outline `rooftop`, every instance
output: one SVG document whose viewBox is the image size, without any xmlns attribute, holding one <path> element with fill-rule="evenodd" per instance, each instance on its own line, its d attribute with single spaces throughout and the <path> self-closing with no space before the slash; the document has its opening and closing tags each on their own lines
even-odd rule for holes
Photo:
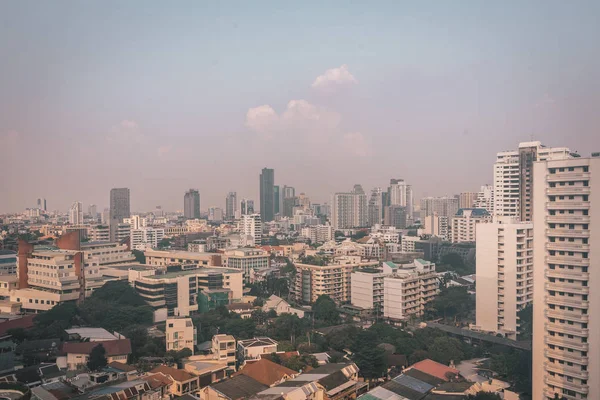
<svg viewBox="0 0 600 400">
<path fill-rule="evenodd" d="M 62 344 L 62 352 L 66 354 L 70 353 L 73 354 L 90 354 L 93 348 L 101 344 L 106 349 L 106 356 L 123 355 L 131 353 L 131 343 L 129 339 L 120 339 L 118 340 L 90 342 L 67 342 Z"/>
<path fill-rule="evenodd" d="M 447 375 L 458 375 L 459 371 L 455 368 L 451 368 L 443 364 L 441 364 L 429 359 L 425 359 L 410 366 L 411 369 L 416 369 L 420 371 L 446 381 L 450 380 Z"/>
<path fill-rule="evenodd" d="M 195 379 L 196 377 L 186 371 L 162 365 L 155 368 L 150 371 L 152 373 L 161 373 L 171 378 L 176 381 L 180 382 L 184 382 Z"/>
<path fill-rule="evenodd" d="M 289 378 L 299 373 L 265 358 L 263 358 L 253 363 L 246 364 L 237 374 L 242 374 L 250 377 L 260 383 L 269 386 L 273 385 L 281 381 L 282 379 Z"/>
<path fill-rule="evenodd" d="M 248 376 L 240 374 L 222 382 L 212 385 L 210 387 L 232 400 L 235 400 L 252 396 L 268 388 L 268 386 L 257 381 Z"/>
<path fill-rule="evenodd" d="M 83 339 L 89 339 L 93 341 L 110 340 L 115 340 L 118 338 L 103 328 L 85 327 L 78 328 L 66 329 L 65 332 L 70 335 L 77 335 Z"/>
<path fill-rule="evenodd" d="M 208 275 L 212 274 L 233 273 L 242 273 L 242 270 L 235 269 L 221 268 L 197 268 L 197 269 L 169 272 L 163 274 L 159 274 L 143 277 L 150 279 L 171 279 L 176 278 L 181 276 L 194 275 Z"/>
</svg>

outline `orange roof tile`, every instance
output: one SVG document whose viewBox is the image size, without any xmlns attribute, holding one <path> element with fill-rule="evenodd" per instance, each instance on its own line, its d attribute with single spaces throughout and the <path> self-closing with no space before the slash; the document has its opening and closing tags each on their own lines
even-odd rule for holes
<svg viewBox="0 0 600 400">
<path fill-rule="evenodd" d="M 170 367 L 163 365 L 157 367 L 150 371 L 152 373 L 161 373 L 170 377 L 174 380 L 179 382 L 183 382 L 194 379 L 195 376 L 183 370 L 178 369 Z"/>
<path fill-rule="evenodd" d="M 446 381 L 450 380 L 447 375 L 458 375 L 459 373 L 458 369 L 451 368 L 443 364 L 434 361 L 429 359 L 425 359 L 412 365 L 410 367 L 430 375 Z"/>
<path fill-rule="evenodd" d="M 263 358 L 251 364 L 245 365 L 236 375 L 242 374 L 251 378 L 264 385 L 271 386 L 281 381 L 281 380 L 298 374 L 299 373 L 288 368 L 273 362 L 265 358 Z"/>
</svg>

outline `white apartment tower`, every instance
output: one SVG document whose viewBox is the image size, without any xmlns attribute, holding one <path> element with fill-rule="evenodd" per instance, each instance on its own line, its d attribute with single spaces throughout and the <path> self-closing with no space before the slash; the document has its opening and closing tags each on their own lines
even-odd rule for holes
<svg viewBox="0 0 600 400">
<path fill-rule="evenodd" d="M 355 185 L 352 191 L 347 193 L 337 193 L 333 196 L 332 205 L 332 222 L 334 229 L 348 229 L 361 227 L 365 227 L 367 224 L 367 209 L 368 211 L 366 195 L 361 185 Z"/>
<path fill-rule="evenodd" d="M 477 288 L 476 293 L 476 324 L 479 329 L 487 332 L 500 333 L 511 339 L 516 340 L 519 324 L 517 313 L 533 301 L 533 224 L 529 222 L 519 222 L 515 217 L 498 217 L 494 222 L 490 223 L 477 224 L 476 249 L 477 268 L 476 273 Z"/>
<path fill-rule="evenodd" d="M 389 204 L 391 206 L 402 206 L 406 208 L 407 215 L 412 219 L 414 208 L 414 200 L 413 195 L 412 186 L 407 184 L 403 179 L 390 179 L 390 185 L 388 190 Z"/>
<path fill-rule="evenodd" d="M 478 193 L 477 198 L 475 202 L 475 208 L 482 208 L 492 214 L 494 209 L 494 187 L 491 185 L 483 185 Z"/>
<path fill-rule="evenodd" d="M 557 393 L 559 398 L 574 399 L 600 399 L 600 253 L 600 194 L 600 157 L 551 160 L 535 163 L 533 170 L 534 273 L 533 358 L 533 399 L 554 399 Z M 595 192 L 592 182 L 597 179 Z"/>
<path fill-rule="evenodd" d="M 549 148 L 544 146 L 538 141 L 520 143 L 517 151 L 511 151 L 499 152 L 494 166 L 494 214 L 500 216 L 517 216 L 523 221 L 531 221 L 533 212 L 532 207 L 534 200 L 532 196 L 533 182 L 533 165 L 536 161 L 569 159 L 574 156 L 568 148 Z"/>
<path fill-rule="evenodd" d="M 81 202 L 75 201 L 71 206 L 69 210 L 69 223 L 73 225 L 79 225 L 83 224 L 83 207 Z"/>
<path fill-rule="evenodd" d="M 451 242 L 453 243 L 476 242 L 476 226 L 481 223 L 486 223 L 491 221 L 491 216 L 486 210 L 473 208 L 469 209 L 460 209 L 452 220 L 451 227 Z"/>
<path fill-rule="evenodd" d="M 420 218 L 423 222 L 426 216 L 435 215 L 444 216 L 450 218 L 450 219 L 454 217 L 458 211 L 459 207 L 458 208 L 459 200 L 455 197 L 427 197 L 420 200 Z"/>
<path fill-rule="evenodd" d="M 262 222 L 260 214 L 250 214 L 248 215 L 242 215 L 240 222 L 239 228 L 241 234 L 253 237 L 254 245 L 259 246 L 261 245 L 262 237 Z"/>
</svg>

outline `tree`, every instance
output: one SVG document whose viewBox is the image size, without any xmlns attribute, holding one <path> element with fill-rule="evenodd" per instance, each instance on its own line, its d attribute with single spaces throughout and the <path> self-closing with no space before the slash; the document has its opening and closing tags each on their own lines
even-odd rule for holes
<svg viewBox="0 0 600 400">
<path fill-rule="evenodd" d="M 87 364 L 87 368 L 91 371 L 97 371 L 106 366 L 107 364 L 106 351 L 103 345 L 99 344 L 93 348 L 90 354 Z"/>
<path fill-rule="evenodd" d="M 265 324 L 268 319 L 267 313 L 265 311 L 261 310 L 253 310 L 251 314 L 251 318 L 255 321 L 257 325 L 261 325 Z"/>
<path fill-rule="evenodd" d="M 322 321 L 330 325 L 336 325 L 340 323 L 341 319 L 335 303 L 329 296 L 325 295 L 320 295 L 313 306 L 314 316 L 315 319 Z"/>
<path fill-rule="evenodd" d="M 465 287 L 450 287 L 442 289 L 440 293 L 428 306 L 428 312 L 432 314 L 436 317 L 441 317 L 445 319 L 460 319 L 467 318 L 474 309 L 475 306 L 473 296 L 469 294 Z"/>
<path fill-rule="evenodd" d="M 521 309 L 517 314 L 519 322 L 518 337 L 519 340 L 531 340 L 532 336 L 533 324 L 533 304 L 528 304 L 525 308 Z"/>
<path fill-rule="evenodd" d="M 409 357 L 409 363 L 412 364 L 416 363 L 423 360 L 430 358 L 428 352 L 424 350 L 418 349 L 420 350 L 415 350 Z"/>
<path fill-rule="evenodd" d="M 137 250 L 133 249 L 132 252 L 135 257 L 137 263 L 144 264 L 146 263 L 146 258 L 144 252 Z"/>
<path fill-rule="evenodd" d="M 448 266 L 445 268 L 441 267 L 438 272 L 443 272 L 447 270 L 453 271 L 460 275 L 470 274 L 475 272 L 472 267 L 466 264 L 461 256 L 457 253 L 452 252 L 444 255 L 441 259 L 440 265 Z"/>
<path fill-rule="evenodd" d="M 7 330 L 6 334 L 11 336 L 12 341 L 18 344 L 19 344 L 26 340 L 30 339 L 30 335 L 25 329 L 21 328 L 14 328 Z"/>
<path fill-rule="evenodd" d="M 456 363 L 464 359 L 464 355 L 461 342 L 457 339 L 446 337 L 439 337 L 434 340 L 433 344 L 429 347 L 428 352 L 431 359 L 440 363 L 447 365 L 452 361 Z"/>
<path fill-rule="evenodd" d="M 288 368 L 295 371 L 305 371 L 307 367 L 316 368 L 318 367 L 318 363 L 317 359 L 313 356 L 308 354 L 306 354 L 299 356 L 293 356 L 283 361 L 283 365 Z"/>
<path fill-rule="evenodd" d="M 380 378 L 385 374 L 387 368 L 384 349 L 376 346 L 369 345 L 361 347 L 360 351 L 355 353 L 352 358 L 359 368 L 361 376 L 368 380 Z"/>
</svg>

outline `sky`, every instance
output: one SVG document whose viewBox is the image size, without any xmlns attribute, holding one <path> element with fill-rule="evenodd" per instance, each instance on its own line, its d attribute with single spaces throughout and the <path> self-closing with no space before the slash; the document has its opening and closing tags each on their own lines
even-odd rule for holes
<svg viewBox="0 0 600 400">
<path fill-rule="evenodd" d="M 276 184 L 292 186 L 320 203 L 360 182 L 366 190 L 387 186 L 390 178 L 403 178 L 411 184 L 417 198 L 478 190 L 482 184 L 492 183 L 492 167 L 497 151 L 516 149 L 520 141 L 539 140 L 549 146 L 566 146 L 585 156 L 600 149 L 600 1 L 449 1 L 301 2 L 261 1 L 51 1 L 0 1 L 0 212 L 20 212 L 44 196 L 50 209 L 66 211 L 74 200 L 107 208 L 111 187 L 130 187 L 133 211 L 153 210 L 157 204 L 170 211 L 183 209 L 183 195 L 188 188 L 199 188 L 202 208 L 224 206 L 226 193 L 236 190 L 238 197 L 258 200 L 260 169 L 274 167 Z"/>
</svg>

